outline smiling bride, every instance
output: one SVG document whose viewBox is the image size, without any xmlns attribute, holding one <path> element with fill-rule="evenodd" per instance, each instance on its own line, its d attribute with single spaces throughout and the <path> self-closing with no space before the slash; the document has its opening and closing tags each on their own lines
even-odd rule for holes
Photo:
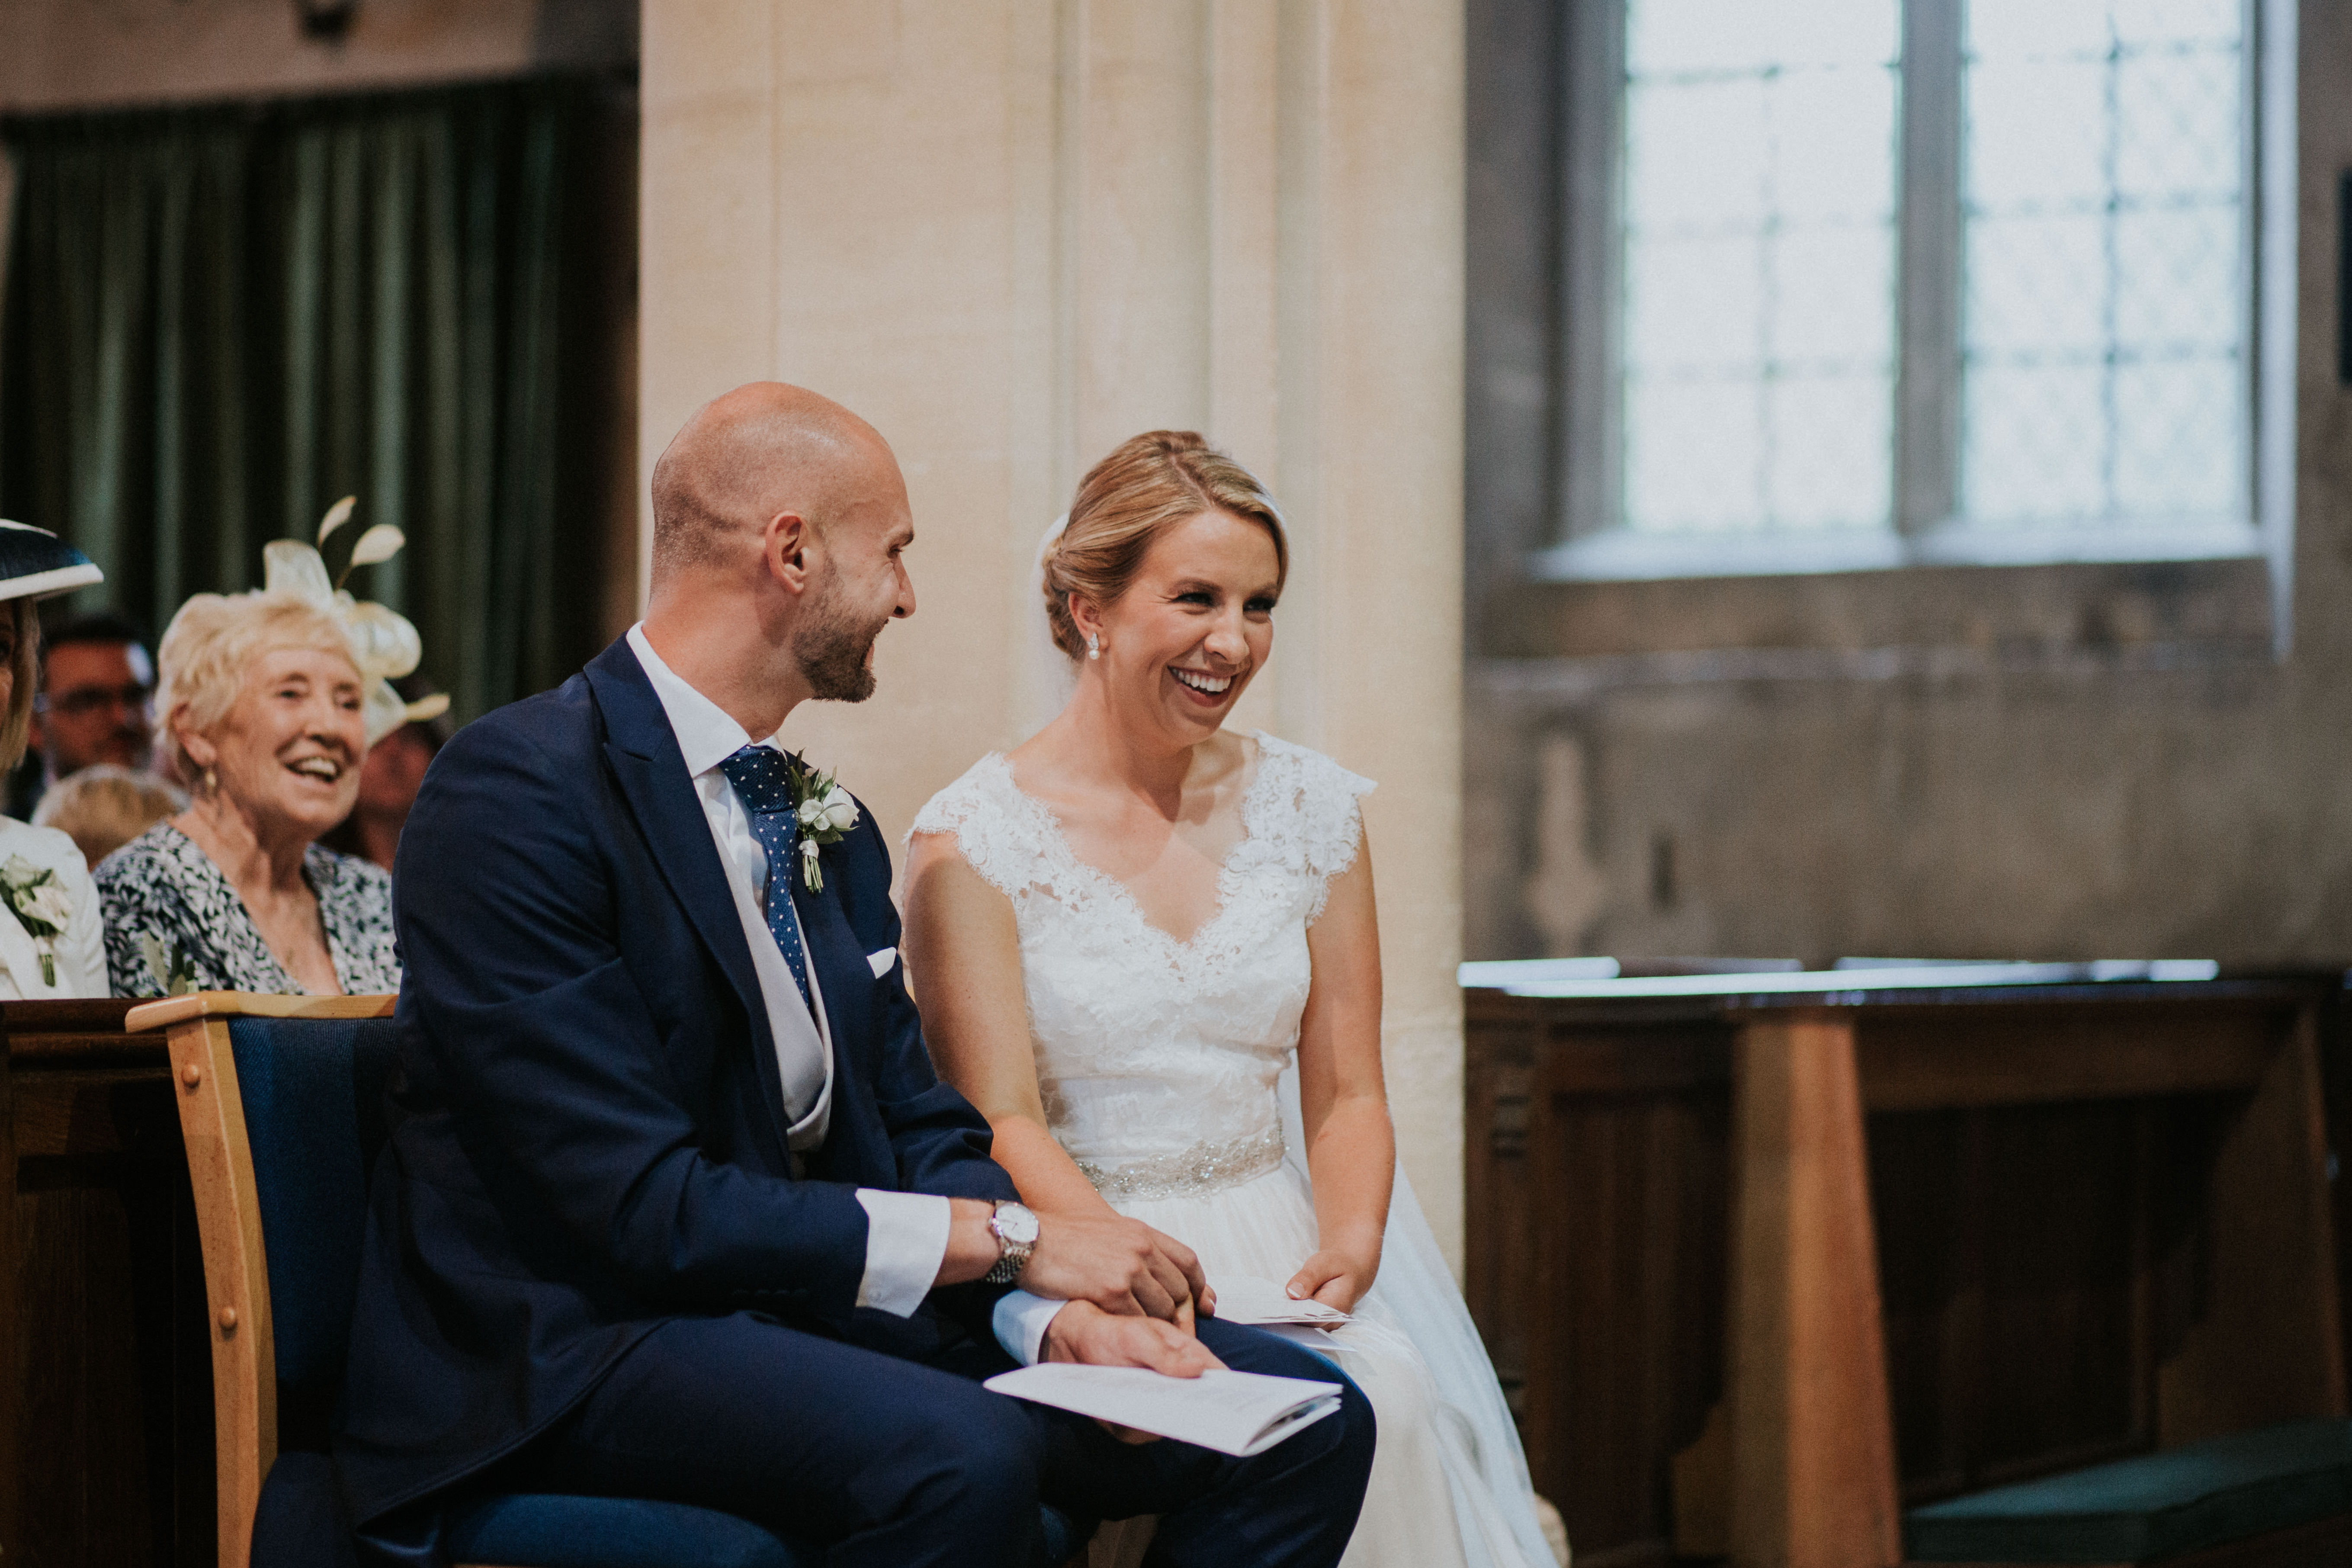
<svg viewBox="0 0 2352 1568">
<path fill-rule="evenodd" d="M 927 1036 L 941 1071 L 992 1123 L 995 1155 L 1040 1214 L 1117 1212 L 1150 1226 L 1178 1277 L 1195 1254 L 1207 1277 L 1256 1277 L 1352 1316 L 1337 1330 L 1300 1330 L 1363 1388 L 1376 1407 L 1380 1445 L 1363 1512 L 1344 1562 L 1360 1568 L 1531 1568 L 1549 1562 L 1523 1458 L 1485 1352 L 1396 1164 L 1380 1056 L 1381 986 L 1371 867 L 1358 804 L 1373 784 L 1307 748 L 1222 724 L 1269 657 L 1288 552 L 1276 506 L 1250 473 L 1192 434 L 1160 431 L 1134 437 L 1090 471 L 1043 560 L 1044 613 L 1077 679 L 1061 714 L 1013 752 L 986 756 L 920 812 L 910 836 L 905 946 Z M 1295 1064 L 1297 1106 L 1287 1135 L 1282 1083 Z"/>
</svg>

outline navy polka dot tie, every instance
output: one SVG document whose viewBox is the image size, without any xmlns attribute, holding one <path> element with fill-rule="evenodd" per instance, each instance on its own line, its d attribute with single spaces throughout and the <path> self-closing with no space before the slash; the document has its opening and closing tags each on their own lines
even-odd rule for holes
<svg viewBox="0 0 2352 1568">
<path fill-rule="evenodd" d="M 769 869 L 766 903 L 767 922 L 805 1003 L 811 1003 L 805 960 L 792 907 L 789 879 L 794 871 L 797 823 L 789 781 L 787 758 L 771 747 L 746 745 L 719 764 L 749 815 L 753 834 L 765 850 Z"/>
</svg>

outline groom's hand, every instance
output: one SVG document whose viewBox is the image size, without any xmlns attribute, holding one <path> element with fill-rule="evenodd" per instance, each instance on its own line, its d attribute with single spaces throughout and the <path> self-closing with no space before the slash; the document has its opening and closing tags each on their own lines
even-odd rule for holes
<svg viewBox="0 0 2352 1568">
<path fill-rule="evenodd" d="M 1207 1285 L 1193 1250 L 1139 1221 L 1112 1215 L 1090 1215 L 1063 1212 L 1042 1217 L 1039 1243 L 1016 1283 L 1034 1295 L 1090 1304 L 1106 1313 L 1163 1320 L 1188 1331 Z"/>
<path fill-rule="evenodd" d="M 1109 1315 L 1087 1301 L 1073 1300 L 1057 1312 L 1048 1326 L 1043 1346 L 1044 1360 L 1099 1365 L 1144 1367 L 1173 1377 L 1196 1377 L 1205 1371 L 1223 1369 L 1223 1363 L 1190 1333 L 1151 1318 Z M 1124 1443 L 1141 1444 L 1159 1440 L 1153 1435 L 1100 1420 L 1097 1423 Z"/>
</svg>

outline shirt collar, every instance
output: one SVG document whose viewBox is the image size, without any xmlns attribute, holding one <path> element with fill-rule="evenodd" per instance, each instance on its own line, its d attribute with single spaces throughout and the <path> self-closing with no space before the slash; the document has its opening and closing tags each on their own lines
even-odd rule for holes
<svg viewBox="0 0 2352 1568">
<path fill-rule="evenodd" d="M 662 707 L 677 741 L 689 777 L 699 777 L 748 744 L 759 743 L 782 752 L 773 736 L 754 743 L 738 721 L 670 668 L 651 646 L 639 621 L 625 635 Z"/>
</svg>

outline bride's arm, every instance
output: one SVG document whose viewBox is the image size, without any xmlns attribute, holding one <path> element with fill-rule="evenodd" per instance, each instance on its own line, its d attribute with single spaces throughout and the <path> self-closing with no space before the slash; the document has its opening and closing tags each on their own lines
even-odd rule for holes
<svg viewBox="0 0 2352 1568">
<path fill-rule="evenodd" d="M 1381 977 L 1370 848 L 1367 841 L 1348 870 L 1333 879 L 1324 910 L 1307 932 L 1313 979 L 1301 1022 L 1298 1055 L 1301 1104 L 1320 1247 L 1290 1281 L 1290 1292 L 1350 1310 L 1377 1276 L 1394 1170 L 1394 1139 L 1386 1104 L 1381 1055 Z"/>
<path fill-rule="evenodd" d="M 911 839 L 904 933 L 908 981 L 935 1062 L 942 1076 L 987 1118 L 994 1133 L 993 1157 L 1011 1173 L 1026 1204 L 1039 1212 L 1108 1213 L 1108 1206 L 1051 1135 L 1042 1102 L 1028 1025 L 1015 915 L 1009 900 L 971 868 L 948 834 L 918 834 Z"/>
<path fill-rule="evenodd" d="M 1010 1173 L 1025 1204 L 1045 1218 L 1037 1259 L 1047 1263 L 1054 1232 L 1076 1227 L 1139 1233 L 1154 1254 L 1150 1272 L 1167 1292 L 1166 1303 L 1140 1281 L 1135 1309 L 1190 1325 L 1192 1300 L 1202 1287 L 1197 1259 L 1188 1247 L 1113 1211 L 1051 1134 L 1042 1102 L 1029 1027 L 1015 914 L 1008 899 L 971 868 L 949 834 L 914 834 L 907 871 L 907 907 L 902 936 L 909 984 L 937 1069 L 989 1121 L 994 1138 L 992 1155 Z M 1040 1271 L 1034 1260 L 1020 1283 L 1044 1295 L 1061 1294 L 1031 1277 Z"/>
</svg>

